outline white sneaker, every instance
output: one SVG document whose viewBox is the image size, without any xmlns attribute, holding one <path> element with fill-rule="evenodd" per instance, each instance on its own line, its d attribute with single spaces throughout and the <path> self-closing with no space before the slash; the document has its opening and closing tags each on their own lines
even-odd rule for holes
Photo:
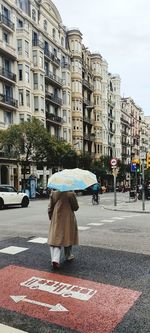
<svg viewBox="0 0 150 333">
<path fill-rule="evenodd" d="M 66 258 L 67 261 L 71 261 L 71 260 L 75 259 L 75 256 L 72 254 L 70 255 Z"/>
</svg>

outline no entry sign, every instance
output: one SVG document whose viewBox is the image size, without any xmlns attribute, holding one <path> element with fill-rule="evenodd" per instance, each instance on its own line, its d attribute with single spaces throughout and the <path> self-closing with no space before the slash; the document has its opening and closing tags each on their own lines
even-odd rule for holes
<svg viewBox="0 0 150 333">
<path fill-rule="evenodd" d="M 140 294 L 140 292 L 85 280 L 72 277 L 29 269 L 23 267 L 9 266 L 0 270 L 0 307 L 28 315 L 28 316 L 40 319 L 47 322 L 60 325 L 69 329 L 74 329 L 82 333 L 93 333 L 97 332 L 106 333 L 110 333 L 121 320 L 125 314 L 138 298 Z"/>
<path fill-rule="evenodd" d="M 117 166 L 117 159 L 116 158 L 112 158 L 110 162 L 111 166 Z"/>
</svg>

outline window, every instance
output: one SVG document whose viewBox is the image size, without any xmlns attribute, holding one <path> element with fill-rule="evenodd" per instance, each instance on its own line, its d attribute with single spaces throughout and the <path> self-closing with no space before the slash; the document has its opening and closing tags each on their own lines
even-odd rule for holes
<svg viewBox="0 0 150 333">
<path fill-rule="evenodd" d="M 40 74 L 40 88 L 43 92 L 44 89 L 43 80 L 43 75 Z"/>
<path fill-rule="evenodd" d="M 25 13 L 29 14 L 30 10 L 30 7 L 29 0 L 17 0 L 17 4 L 21 10 L 22 9 Z"/>
<path fill-rule="evenodd" d="M 61 46 L 65 47 L 64 46 L 64 39 L 65 38 L 61 37 Z"/>
<path fill-rule="evenodd" d="M 67 105 L 66 104 L 67 100 L 66 96 L 66 92 L 63 92 L 63 104 Z"/>
<path fill-rule="evenodd" d="M 63 118 L 64 122 L 67 122 L 67 111 L 65 110 L 63 110 Z"/>
<path fill-rule="evenodd" d="M 39 111 L 39 107 L 38 96 L 34 96 L 34 109 L 35 113 L 37 111 Z"/>
<path fill-rule="evenodd" d="M 6 112 L 8 111 L 4 112 L 4 120 L 5 124 L 9 125 L 13 123 L 13 114 L 10 112 Z"/>
<path fill-rule="evenodd" d="M 41 97 L 41 110 L 44 114 L 44 99 L 45 98 Z"/>
<path fill-rule="evenodd" d="M 44 30 L 47 31 L 47 22 L 48 21 L 44 20 Z"/>
<path fill-rule="evenodd" d="M 33 52 L 33 65 L 36 66 L 37 66 L 37 51 L 35 49 Z"/>
<path fill-rule="evenodd" d="M 27 121 L 30 122 L 31 122 L 31 115 L 27 114 Z"/>
<path fill-rule="evenodd" d="M 35 73 L 33 74 L 33 78 L 34 90 L 38 89 L 38 75 L 39 74 Z"/>
<path fill-rule="evenodd" d="M 52 34 L 54 39 L 56 36 L 56 31 L 53 27 Z"/>
<path fill-rule="evenodd" d="M 63 136 L 64 140 L 68 141 L 67 140 L 67 129 L 65 127 L 63 130 Z"/>
<path fill-rule="evenodd" d="M 26 82 L 30 83 L 29 82 L 29 66 L 25 65 L 25 78 Z"/>
<path fill-rule="evenodd" d="M 8 44 L 9 42 L 9 33 L 5 31 L 3 31 L 3 41 Z"/>
<path fill-rule="evenodd" d="M 23 66 L 24 65 L 20 64 L 18 66 L 18 73 L 19 79 L 18 77 L 19 81 L 21 81 L 23 80 Z"/>
<path fill-rule="evenodd" d="M 26 90 L 26 104 L 29 108 L 30 106 L 30 91 L 28 90 Z"/>
<path fill-rule="evenodd" d="M 36 13 L 35 9 L 32 9 L 32 18 L 35 22 L 36 20 Z"/>
<path fill-rule="evenodd" d="M 17 28 L 23 28 L 23 21 L 19 19 L 17 19 Z"/>
<path fill-rule="evenodd" d="M 19 89 L 19 106 L 23 106 L 24 104 L 24 100 L 23 89 Z"/>
<path fill-rule="evenodd" d="M 17 47 L 18 55 L 22 55 L 22 39 L 17 39 Z"/>
<path fill-rule="evenodd" d="M 25 55 L 28 59 L 29 57 L 29 42 L 25 40 Z"/>
<path fill-rule="evenodd" d="M 21 124 L 22 123 L 24 122 L 24 114 L 19 114 L 19 118 Z"/>
<path fill-rule="evenodd" d="M 43 69 L 43 57 L 42 52 L 40 52 L 39 61 L 39 67 Z"/>
</svg>

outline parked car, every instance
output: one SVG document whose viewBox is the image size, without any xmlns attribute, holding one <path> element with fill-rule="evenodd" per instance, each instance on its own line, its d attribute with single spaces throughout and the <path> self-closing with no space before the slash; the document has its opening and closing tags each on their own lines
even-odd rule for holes
<svg viewBox="0 0 150 333">
<path fill-rule="evenodd" d="M 27 207 L 29 204 L 29 198 L 27 194 L 25 193 L 18 192 L 14 187 L 6 184 L 2 184 L 1 186 L 0 184 L 0 209 L 2 209 L 6 206 L 19 205 L 21 205 L 21 207 Z"/>
</svg>

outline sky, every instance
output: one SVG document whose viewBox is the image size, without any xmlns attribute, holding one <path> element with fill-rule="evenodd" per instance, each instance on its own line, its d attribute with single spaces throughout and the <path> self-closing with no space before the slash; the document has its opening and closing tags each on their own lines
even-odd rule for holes
<svg viewBox="0 0 150 333">
<path fill-rule="evenodd" d="M 121 78 L 121 97 L 132 97 L 135 103 L 142 108 L 145 116 L 150 116 L 150 31 L 150 0 L 95 0 L 91 1 L 87 0 L 53 0 L 60 14 L 64 25 L 68 28 L 77 27 L 83 35 L 83 44 L 92 52 L 99 52 L 108 63 L 108 71 L 114 74 L 119 74 Z"/>
</svg>

